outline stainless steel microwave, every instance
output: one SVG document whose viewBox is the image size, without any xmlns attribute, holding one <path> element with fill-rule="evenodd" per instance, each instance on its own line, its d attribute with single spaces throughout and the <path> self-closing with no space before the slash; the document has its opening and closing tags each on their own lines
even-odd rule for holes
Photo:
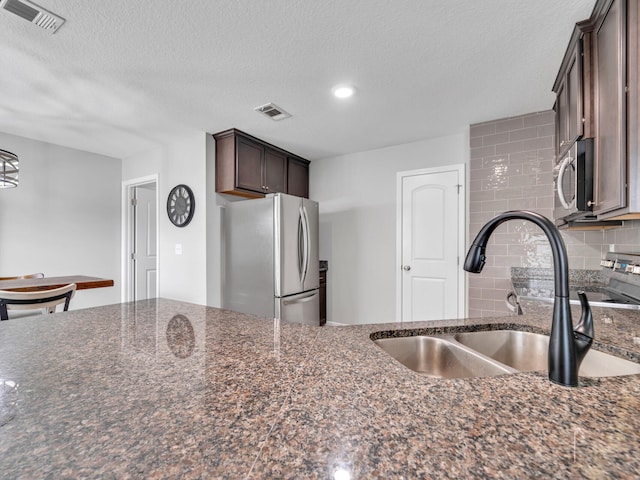
<svg viewBox="0 0 640 480">
<path fill-rule="evenodd" d="M 556 225 L 563 225 L 568 222 L 592 215 L 593 201 L 594 150 L 594 141 L 592 137 L 575 141 L 573 145 L 557 163 L 554 172 L 554 218 Z"/>
</svg>

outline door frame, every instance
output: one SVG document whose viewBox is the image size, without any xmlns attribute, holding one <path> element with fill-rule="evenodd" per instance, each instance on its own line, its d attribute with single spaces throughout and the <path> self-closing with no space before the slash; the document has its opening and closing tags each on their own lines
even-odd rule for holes
<svg viewBox="0 0 640 480">
<path fill-rule="evenodd" d="M 158 174 L 122 181 L 122 231 L 121 286 L 122 284 L 121 297 L 123 302 L 133 301 L 134 297 L 134 288 L 135 288 L 133 263 L 131 259 L 134 248 L 133 242 L 135 225 L 131 207 L 134 189 L 136 187 L 149 184 L 154 183 L 156 187 L 156 220 L 156 250 L 158 254 L 156 258 L 156 269 L 157 273 L 156 288 L 156 298 L 159 293 L 160 274 L 159 269 L 160 262 L 159 239 L 159 215 L 160 211 Z"/>
<path fill-rule="evenodd" d="M 441 173 L 451 171 L 457 171 L 460 179 L 458 210 L 458 230 L 459 234 L 458 261 L 459 268 L 461 269 L 466 255 L 467 224 L 466 219 L 466 189 L 467 184 L 465 164 L 454 164 L 454 165 L 397 172 L 396 193 L 397 200 L 396 227 L 396 322 L 402 322 L 402 281 L 403 277 L 402 264 L 402 247 L 403 243 L 402 232 L 403 197 L 402 193 L 403 179 L 412 176 Z M 463 270 L 458 279 L 458 306 L 459 318 L 467 318 L 467 308 L 466 275 Z"/>
</svg>

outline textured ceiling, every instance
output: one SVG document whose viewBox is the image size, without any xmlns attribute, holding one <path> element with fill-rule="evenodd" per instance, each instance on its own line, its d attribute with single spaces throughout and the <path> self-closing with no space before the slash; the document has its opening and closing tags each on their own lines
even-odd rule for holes
<svg viewBox="0 0 640 480">
<path fill-rule="evenodd" d="M 191 0 L 187 2 L 138 0 L 36 0 L 41 6 L 67 19 L 58 33 L 51 34 L 4 10 L 0 11 L 0 56 L 3 65 L 0 77 L 0 131 L 120 158 L 158 147 L 175 136 L 194 131 L 217 132 L 234 126 L 313 160 L 460 132 L 472 123 L 548 109 L 554 104 L 551 88 L 575 22 L 589 17 L 595 0 Z M 253 108 L 272 101 L 294 116 L 278 123 L 255 112 Z M 352 83 L 358 92 L 348 101 L 333 99 L 330 90 L 337 83 Z"/>
</svg>

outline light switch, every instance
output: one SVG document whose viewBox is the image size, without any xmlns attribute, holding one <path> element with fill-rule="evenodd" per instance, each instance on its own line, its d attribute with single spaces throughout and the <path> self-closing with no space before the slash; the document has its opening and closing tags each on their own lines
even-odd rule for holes
<svg viewBox="0 0 640 480">
<path fill-rule="evenodd" d="M 182 244 L 175 244 L 175 254 L 178 255 L 182 255 Z"/>
</svg>

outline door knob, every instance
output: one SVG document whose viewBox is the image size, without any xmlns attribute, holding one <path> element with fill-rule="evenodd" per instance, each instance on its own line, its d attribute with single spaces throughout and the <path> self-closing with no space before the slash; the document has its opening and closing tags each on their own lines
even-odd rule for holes
<svg viewBox="0 0 640 480">
<path fill-rule="evenodd" d="M 411 266 L 409 265 L 404 265 L 403 268 L 405 271 L 409 271 L 411 270 Z"/>
</svg>

